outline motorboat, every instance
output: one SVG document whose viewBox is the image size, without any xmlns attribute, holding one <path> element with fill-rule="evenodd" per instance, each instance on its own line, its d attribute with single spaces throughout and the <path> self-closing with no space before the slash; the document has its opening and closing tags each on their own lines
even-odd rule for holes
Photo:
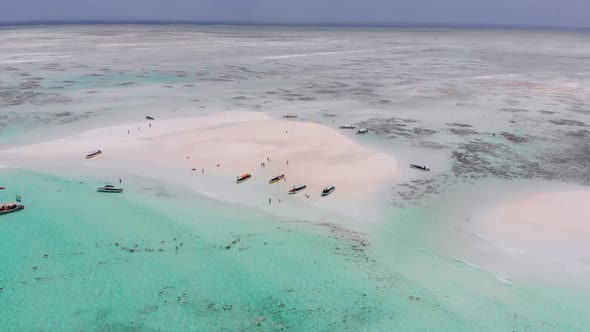
<svg viewBox="0 0 590 332">
<path fill-rule="evenodd" d="M 4 187 L 0 187 L 0 190 L 4 190 L 6 188 Z"/>
<path fill-rule="evenodd" d="M 365 134 L 369 132 L 369 130 L 367 129 L 360 129 L 358 130 L 357 130 L 356 134 Z"/>
<path fill-rule="evenodd" d="M 321 196 L 324 197 L 329 195 L 335 191 L 335 186 L 326 186 L 322 191 Z"/>
<path fill-rule="evenodd" d="M 284 174 L 280 174 L 282 175 L 279 175 L 275 177 L 273 177 L 270 181 L 269 179 L 269 184 L 276 183 L 284 179 L 285 178 Z"/>
<path fill-rule="evenodd" d="M 150 116 L 146 116 L 146 119 L 149 120 L 154 120 L 154 117 Z"/>
<path fill-rule="evenodd" d="M 357 128 L 353 125 L 342 125 L 341 124 L 340 129 L 354 129 Z"/>
<path fill-rule="evenodd" d="M 297 115 L 295 114 L 287 114 L 282 117 L 286 118 L 297 118 Z"/>
<path fill-rule="evenodd" d="M 430 171 L 430 169 L 425 166 L 421 166 L 416 164 L 410 164 L 410 167 L 416 169 L 424 171 Z"/>
<path fill-rule="evenodd" d="M 247 173 L 243 174 L 242 175 L 237 177 L 236 183 L 241 183 L 251 178 L 252 176 L 251 174 Z"/>
<path fill-rule="evenodd" d="M 93 158 L 101 154 L 103 152 L 100 150 L 96 150 L 91 152 L 86 155 L 86 159 L 87 159 Z"/>
<path fill-rule="evenodd" d="M 97 190 L 99 192 L 115 193 L 119 193 L 123 192 L 123 189 L 121 188 L 116 188 L 115 186 L 111 185 L 106 185 L 102 187 L 98 187 Z"/>
<path fill-rule="evenodd" d="M 21 204 L 17 204 L 16 202 L 10 202 L 6 203 L 0 203 L 0 215 L 8 214 L 14 212 L 21 210 L 22 210 L 26 207 L 25 206 Z"/>
<path fill-rule="evenodd" d="M 295 185 L 297 186 L 293 186 L 293 188 L 289 190 L 288 194 L 296 194 L 298 192 L 303 190 L 307 188 L 307 186 L 305 185 Z"/>
</svg>

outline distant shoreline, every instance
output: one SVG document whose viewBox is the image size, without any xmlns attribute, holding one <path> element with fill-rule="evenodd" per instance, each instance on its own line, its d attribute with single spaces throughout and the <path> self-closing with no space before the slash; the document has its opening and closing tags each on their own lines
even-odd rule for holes
<svg viewBox="0 0 590 332">
<path fill-rule="evenodd" d="M 290 22 L 260 22 L 238 21 L 171 21 L 149 20 L 135 20 L 131 21 L 119 20 L 34 20 L 30 21 L 6 22 L 0 21 L 0 27 L 21 27 L 56 26 L 89 25 L 156 25 L 171 26 L 178 25 L 201 26 L 225 26 L 229 27 L 233 26 L 260 27 L 331 28 L 363 28 L 386 29 L 469 29 L 492 30 L 515 30 L 540 31 L 590 32 L 590 27 L 554 26 L 518 25 L 496 24 L 463 24 L 441 23 L 343 23 Z"/>
</svg>

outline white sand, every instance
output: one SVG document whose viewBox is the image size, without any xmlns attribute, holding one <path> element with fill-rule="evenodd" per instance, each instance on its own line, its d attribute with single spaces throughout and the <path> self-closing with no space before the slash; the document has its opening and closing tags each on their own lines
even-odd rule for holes
<svg viewBox="0 0 590 332">
<path fill-rule="evenodd" d="M 488 215 L 484 226 L 492 235 L 511 234 L 511 236 L 560 238 L 567 239 L 583 238 L 587 239 L 590 234 L 590 191 L 574 191 L 570 192 L 560 192 L 542 193 L 515 198 L 502 204 Z"/>
<path fill-rule="evenodd" d="M 471 232 L 476 235 L 473 244 L 458 255 L 463 258 L 475 263 L 497 275 L 511 279 L 529 279 L 561 284 L 577 284 L 588 288 L 587 279 L 590 275 L 590 201 L 590 191 L 582 190 L 580 191 L 562 191 L 517 195 L 502 202 L 473 220 Z"/>
<path fill-rule="evenodd" d="M 247 172 L 253 174 L 253 180 L 267 182 L 273 175 L 286 174 L 286 182 L 279 184 L 286 191 L 295 184 L 306 184 L 309 189 L 305 192 L 316 197 L 324 186 L 335 185 L 337 189 L 333 196 L 344 197 L 361 196 L 371 192 L 396 176 L 398 169 L 396 161 L 388 154 L 379 153 L 362 146 L 333 129 L 311 122 L 296 120 L 273 119 L 262 113 L 244 112 L 230 112 L 195 118 L 166 120 L 156 119 L 149 128 L 147 120 L 140 123 L 91 130 L 77 135 L 37 144 L 14 148 L 0 152 L 23 156 L 34 156 L 42 162 L 44 157 L 60 160 L 66 163 L 70 160 L 81 161 L 88 152 L 100 148 L 104 154 L 87 161 L 90 165 L 108 161 L 133 161 L 134 165 L 141 164 L 168 167 L 174 171 L 190 172 L 193 167 L 198 174 L 205 168 L 205 175 L 223 176 L 234 183 L 237 176 Z M 261 162 L 267 163 L 264 169 L 259 166 Z"/>
</svg>

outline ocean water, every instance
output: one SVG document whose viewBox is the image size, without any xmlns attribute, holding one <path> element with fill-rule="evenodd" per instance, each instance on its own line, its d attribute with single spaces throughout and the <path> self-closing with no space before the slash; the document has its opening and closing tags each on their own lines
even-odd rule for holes
<svg viewBox="0 0 590 332">
<path fill-rule="evenodd" d="M 509 329 L 556 330 L 582 330 L 587 322 L 583 308 L 590 303 L 586 297 L 568 293 L 568 301 L 524 287 L 504 283 L 478 268 L 433 252 L 419 231 L 430 218 L 418 209 L 398 209 L 380 229 L 380 235 L 370 240 L 363 235 L 332 225 L 313 225 L 300 220 L 279 220 L 260 212 L 235 209 L 196 197 L 181 188 L 167 188 L 148 180 L 139 180 L 123 195 L 103 194 L 95 192 L 96 179 L 68 179 L 26 171 L 4 169 L 0 173 L 5 189 L 3 199 L 22 194 L 27 210 L 4 217 L 0 226 L 2 259 L 1 300 L 2 321 L 3 329 L 11 331 L 36 330 L 290 330 L 435 330 L 492 331 Z M 549 290 L 563 295 L 566 290 Z"/>
<path fill-rule="evenodd" d="M 349 123 L 372 130 L 365 137 L 343 132 L 359 143 L 392 154 L 402 165 L 399 178 L 388 185 L 374 203 L 382 212 L 378 220 L 361 220 L 371 226 L 356 230 L 338 225 L 338 215 L 321 222 L 307 216 L 286 218 L 257 209 L 207 198 L 165 169 L 142 167 L 141 172 L 124 172 L 125 194 L 119 195 L 97 194 L 96 186 L 122 176 L 118 164 L 89 169 L 87 162 L 63 165 L 57 160 L 14 159 L 0 153 L 0 164 L 22 169 L 0 168 L 0 201 L 9 201 L 22 194 L 26 210 L 0 217 L 0 326 L 6 331 L 192 331 L 196 330 L 389 331 L 587 331 L 590 291 L 586 285 L 590 261 L 567 262 L 573 269 L 552 268 L 549 278 L 533 262 L 513 260 L 518 248 L 506 253 L 472 232 L 478 210 L 489 207 L 506 195 L 534 190 L 587 189 L 590 184 L 590 75 L 588 63 L 589 33 L 534 31 L 403 29 L 345 29 L 110 26 L 0 28 L 0 149 L 46 140 L 102 126 L 142 120 L 147 114 L 160 118 L 199 116 L 222 111 L 244 110 L 265 112 L 275 117 L 296 112 L 300 119 L 335 127 Z M 403 166 L 415 162 L 428 164 L 430 173 L 415 172 Z"/>
</svg>

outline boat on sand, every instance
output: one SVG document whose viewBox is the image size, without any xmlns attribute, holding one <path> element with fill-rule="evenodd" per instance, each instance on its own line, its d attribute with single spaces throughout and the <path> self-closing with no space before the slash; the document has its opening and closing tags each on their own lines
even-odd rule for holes
<svg viewBox="0 0 590 332">
<path fill-rule="evenodd" d="M 353 125 L 342 125 L 341 124 L 340 129 L 354 129 L 357 128 Z"/>
<path fill-rule="evenodd" d="M 425 166 L 421 166 L 416 164 L 410 164 L 410 167 L 418 170 L 425 171 L 430 171 L 430 169 Z"/>
<path fill-rule="evenodd" d="M 270 181 L 269 179 L 269 184 L 276 183 L 284 179 L 284 174 L 280 174 L 282 175 L 279 175 L 275 177 L 273 177 Z"/>
<path fill-rule="evenodd" d="M 322 191 L 321 196 L 324 197 L 329 195 L 335 191 L 335 186 L 326 186 Z"/>
<path fill-rule="evenodd" d="M 146 119 L 149 120 L 154 120 L 154 117 L 150 116 L 146 116 Z"/>
<path fill-rule="evenodd" d="M 282 117 L 286 118 L 297 118 L 297 115 L 295 114 L 287 114 Z"/>
<path fill-rule="evenodd" d="M 236 183 L 241 183 L 251 178 L 252 177 L 251 174 L 247 173 L 243 174 L 242 175 L 237 177 Z"/>
<path fill-rule="evenodd" d="M 293 188 L 288 191 L 290 192 L 288 192 L 290 195 L 295 194 L 298 192 L 303 190 L 307 188 L 307 186 L 305 185 L 295 185 L 297 186 L 293 186 Z"/>
<path fill-rule="evenodd" d="M 21 210 L 22 210 L 26 207 L 25 206 L 21 204 L 17 204 L 16 202 L 10 202 L 6 203 L 0 203 L 0 215 L 8 214 L 14 212 Z"/>
<path fill-rule="evenodd" d="M 86 159 L 87 159 L 93 158 L 101 154 L 103 152 L 100 150 L 96 150 L 91 152 L 86 155 Z"/>
<path fill-rule="evenodd" d="M 99 192 L 116 193 L 120 193 L 124 190 L 121 188 L 116 188 L 115 186 L 111 185 L 106 185 L 102 187 L 98 187 L 97 190 Z"/>
</svg>

